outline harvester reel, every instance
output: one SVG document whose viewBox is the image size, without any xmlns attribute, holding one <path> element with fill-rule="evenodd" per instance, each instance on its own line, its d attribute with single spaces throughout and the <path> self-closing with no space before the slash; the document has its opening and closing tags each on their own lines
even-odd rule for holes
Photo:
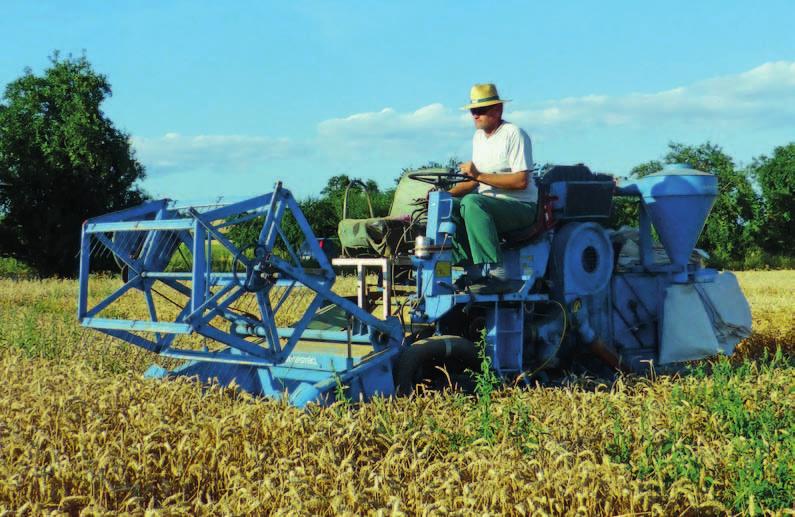
<svg viewBox="0 0 795 517">
<path fill-rule="evenodd" d="M 222 343 L 242 354 L 241 361 L 260 364 L 279 364 L 286 360 L 301 334 L 324 301 L 334 296 L 330 291 L 335 275 L 292 195 L 278 184 L 273 192 L 237 203 L 199 207 L 179 207 L 164 199 L 86 221 L 81 248 L 81 290 L 79 310 L 82 323 L 162 355 L 190 360 L 228 361 L 227 357 L 210 352 L 199 352 L 181 347 L 176 335 L 195 333 Z M 141 280 L 128 282 L 97 304 L 90 306 L 87 293 L 92 253 L 106 253 L 106 249 Z M 306 271 L 281 226 L 287 212 L 293 215 L 307 241 L 313 243 L 312 253 L 320 265 L 319 273 Z M 149 318 L 138 320 L 108 318 L 104 311 L 132 288 L 142 291 L 144 296 L 136 298 Z M 240 248 L 227 237 L 226 228 L 258 218 L 264 219 L 256 242 Z M 277 314 L 288 314 L 298 298 L 307 303 L 293 331 L 282 337 L 276 325 Z M 172 271 L 168 267 L 182 245 L 190 258 L 189 271 Z M 155 294 L 182 308 L 177 315 L 164 318 Z M 223 249 L 233 257 L 232 264 L 215 263 L 213 249 Z M 286 252 L 285 258 L 273 253 L 277 245 Z M 252 332 L 239 333 L 234 330 L 239 326 Z M 291 293 L 300 291 L 299 297 L 290 297 Z M 140 333 L 149 331 L 150 338 Z M 224 319 L 231 325 L 220 324 Z"/>
<path fill-rule="evenodd" d="M 271 255 L 268 249 L 263 244 L 252 243 L 242 248 L 239 253 L 235 256 L 232 267 L 232 271 L 235 282 L 239 285 L 247 292 L 258 292 L 270 287 L 275 283 L 278 277 L 277 272 L 270 264 L 269 260 Z M 240 279 L 239 264 L 243 263 L 245 270 L 245 276 L 243 280 Z M 254 247 L 253 258 L 249 259 L 245 256 L 245 252 Z"/>
</svg>

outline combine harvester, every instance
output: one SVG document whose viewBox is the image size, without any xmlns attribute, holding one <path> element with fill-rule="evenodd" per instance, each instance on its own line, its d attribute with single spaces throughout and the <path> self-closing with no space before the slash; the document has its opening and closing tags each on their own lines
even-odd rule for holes
<svg viewBox="0 0 795 517">
<path fill-rule="evenodd" d="M 537 221 L 530 227 L 503 237 L 505 269 L 522 288 L 508 294 L 478 294 L 456 288 L 457 268 L 451 267 L 452 200 L 442 187 L 463 178 L 449 170 L 423 170 L 402 177 L 395 203 L 407 201 L 400 189 L 430 193 L 421 218 L 407 206 L 393 206 L 392 218 L 342 222 L 340 229 L 363 228 L 370 233 L 403 227 L 402 240 L 383 256 L 334 259 L 337 267 L 356 267 L 359 283 L 356 297 L 343 297 L 333 291 L 336 274 L 291 193 L 278 182 L 273 192 L 236 203 L 212 206 L 180 206 L 165 199 L 87 220 L 82 229 L 78 315 L 81 324 L 165 357 L 171 370 L 154 365 L 146 372 L 149 377 L 190 376 L 236 385 L 252 393 L 287 401 L 296 406 L 331 403 L 344 387 L 347 396 L 355 400 L 410 392 L 419 382 L 468 384 L 467 368 L 479 368 L 475 343 L 483 337 L 493 370 L 507 382 L 536 379 L 575 368 L 645 373 L 649 367 L 675 369 L 685 362 L 723 353 L 730 355 L 738 342 L 750 334 L 750 310 L 733 274 L 702 267 L 693 249 L 718 192 L 716 176 L 676 165 L 618 188 L 613 177 L 578 166 L 553 166 L 536 177 L 540 195 Z M 103 299 L 92 292 L 91 258 L 110 253 L 125 266 L 124 284 Z M 604 227 L 618 195 L 639 201 L 637 241 Z M 260 233 L 240 248 L 230 238 L 237 225 L 262 221 Z M 304 242 L 300 257 L 287 234 L 287 217 Z M 375 266 L 381 285 L 368 293 L 365 272 Z M 656 230 L 664 250 L 654 247 L 652 228 Z"/>
</svg>

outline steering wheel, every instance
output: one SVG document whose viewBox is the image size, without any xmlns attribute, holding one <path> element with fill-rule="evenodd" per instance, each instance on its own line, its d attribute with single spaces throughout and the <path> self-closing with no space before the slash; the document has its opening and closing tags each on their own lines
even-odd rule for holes
<svg viewBox="0 0 795 517">
<path fill-rule="evenodd" d="M 438 188 L 440 188 L 447 184 L 455 184 L 470 181 L 478 181 L 473 178 L 453 171 L 453 169 L 449 169 L 446 171 L 421 171 L 409 173 L 407 176 L 411 179 L 430 184 Z"/>
</svg>

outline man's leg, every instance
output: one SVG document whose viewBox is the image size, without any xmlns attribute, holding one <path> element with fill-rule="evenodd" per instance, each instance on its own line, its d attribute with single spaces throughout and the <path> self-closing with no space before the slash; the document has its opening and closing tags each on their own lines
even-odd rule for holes
<svg viewBox="0 0 795 517">
<path fill-rule="evenodd" d="M 461 215 L 461 198 L 453 198 L 453 207 L 451 217 L 452 222 L 456 224 L 456 233 L 451 243 L 452 247 L 452 259 L 454 264 L 467 266 L 473 264 L 471 256 L 469 242 L 464 220 Z"/>
<path fill-rule="evenodd" d="M 461 199 L 460 206 L 460 213 L 466 230 L 469 252 L 468 256 L 475 265 L 490 264 L 502 264 L 502 256 L 499 246 L 499 233 L 514 230 L 531 225 L 534 221 L 536 216 L 536 205 L 513 200 L 502 199 L 476 194 L 468 194 Z"/>
</svg>

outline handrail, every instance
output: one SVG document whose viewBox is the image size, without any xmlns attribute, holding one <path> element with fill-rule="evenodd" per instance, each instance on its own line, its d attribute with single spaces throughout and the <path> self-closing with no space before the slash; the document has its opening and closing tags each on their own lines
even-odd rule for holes
<svg viewBox="0 0 795 517">
<path fill-rule="evenodd" d="M 374 213 L 370 198 L 369 193 L 365 184 L 360 180 L 352 180 L 346 188 L 343 201 L 343 205 L 342 220 L 347 219 L 347 213 L 348 197 L 351 187 L 356 186 L 360 187 L 364 193 L 366 198 L 370 214 L 370 218 L 375 218 Z"/>
</svg>

